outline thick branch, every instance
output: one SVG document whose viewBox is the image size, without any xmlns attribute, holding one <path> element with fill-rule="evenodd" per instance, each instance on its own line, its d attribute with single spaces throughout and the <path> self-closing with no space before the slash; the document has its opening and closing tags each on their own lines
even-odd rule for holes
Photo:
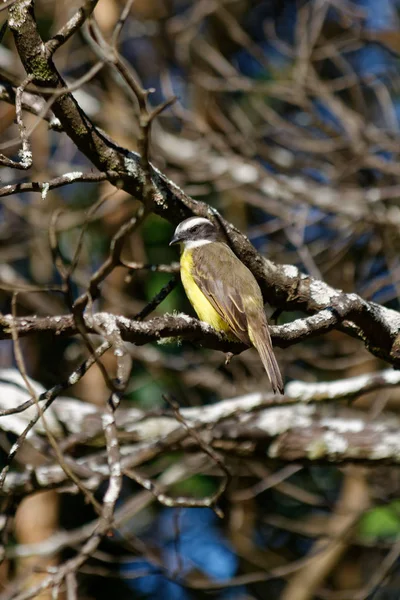
<svg viewBox="0 0 400 600">
<path fill-rule="evenodd" d="M 400 464 L 400 418 L 392 414 L 383 414 L 372 422 L 366 413 L 336 404 L 321 404 L 321 400 L 344 400 L 373 389 L 400 385 L 400 374 L 389 370 L 383 372 L 348 379 L 340 382 L 308 383 L 305 395 L 305 384 L 293 381 L 281 401 L 271 393 L 257 393 L 230 399 L 206 406 L 180 409 L 180 413 L 187 426 L 201 433 L 202 440 L 225 452 L 250 456 L 256 453 L 272 459 L 288 461 L 361 461 L 370 465 L 382 461 L 392 464 Z M 196 437 L 188 436 L 185 428 L 170 411 L 159 415 L 148 415 L 139 409 L 119 409 L 117 415 L 117 427 L 121 445 L 122 467 L 127 468 L 138 465 L 163 452 L 165 448 L 181 444 L 197 450 Z M 94 490 L 108 475 L 107 457 L 97 450 L 102 434 L 102 409 L 71 398 L 62 398 L 61 402 L 55 402 L 47 412 L 48 423 L 56 437 L 64 431 L 69 436 L 79 435 L 79 439 L 88 444 L 90 439 L 96 439 L 96 452 L 92 455 L 88 454 L 77 460 L 83 474 L 86 468 L 90 479 L 85 485 Z M 8 474 L 4 484 L 3 493 L 13 491 L 24 494 L 29 491 L 66 484 L 67 477 L 61 466 L 45 464 L 29 472 Z M 22 388 L 21 377 L 5 371 L 3 392 L 0 396 L 0 408 L 8 410 L 11 404 L 16 408 L 29 400 L 29 392 Z M 0 417 L 0 429 L 20 435 L 36 408 L 32 406 L 25 411 Z M 36 435 L 45 433 L 39 422 L 35 429 Z M 43 394 L 44 390 L 34 381 L 38 394 Z"/>
</svg>

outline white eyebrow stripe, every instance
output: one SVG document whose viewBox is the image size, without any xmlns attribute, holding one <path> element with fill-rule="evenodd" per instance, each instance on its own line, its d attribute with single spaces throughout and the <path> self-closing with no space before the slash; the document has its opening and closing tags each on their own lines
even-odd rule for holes
<svg viewBox="0 0 400 600">
<path fill-rule="evenodd" d="M 181 231 L 185 231 L 191 228 L 200 224 L 210 223 L 211 222 L 207 219 L 202 217 L 192 217 L 194 218 L 190 219 L 179 226 L 179 230 Z"/>
</svg>

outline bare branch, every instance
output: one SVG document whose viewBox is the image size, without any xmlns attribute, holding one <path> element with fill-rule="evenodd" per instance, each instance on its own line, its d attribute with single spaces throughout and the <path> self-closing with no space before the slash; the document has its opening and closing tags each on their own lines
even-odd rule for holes
<svg viewBox="0 0 400 600">
<path fill-rule="evenodd" d="M 75 183 L 95 183 L 112 179 L 112 174 L 108 173 L 101 173 L 97 174 L 89 173 L 83 173 L 78 171 L 76 172 L 66 173 L 61 176 L 48 181 L 49 182 L 26 182 L 3 186 L 5 187 L 0 188 L 0 197 L 5 197 L 17 193 L 31 192 L 34 191 L 46 195 L 49 190 L 55 189 Z"/>
<path fill-rule="evenodd" d="M 46 49 L 49 56 L 53 55 L 55 51 L 63 45 L 84 23 L 93 12 L 97 4 L 98 0 L 86 0 L 81 8 L 73 16 L 46 44 Z"/>
</svg>

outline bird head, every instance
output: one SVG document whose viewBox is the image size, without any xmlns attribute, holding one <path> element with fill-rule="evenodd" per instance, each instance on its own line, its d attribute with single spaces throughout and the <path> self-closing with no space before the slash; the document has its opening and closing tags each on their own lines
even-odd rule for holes
<svg viewBox="0 0 400 600">
<path fill-rule="evenodd" d="M 187 248 L 203 245 L 218 240 L 218 231 L 212 222 L 205 218 L 201 217 L 190 217 L 179 224 L 176 229 L 169 245 L 182 244 Z"/>
</svg>

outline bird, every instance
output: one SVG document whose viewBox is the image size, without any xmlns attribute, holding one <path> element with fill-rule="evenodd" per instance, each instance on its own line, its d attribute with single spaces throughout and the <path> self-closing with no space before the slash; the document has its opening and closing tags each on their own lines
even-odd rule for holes
<svg viewBox="0 0 400 600">
<path fill-rule="evenodd" d="M 217 227 L 208 218 L 195 216 L 187 219 L 178 224 L 169 245 L 181 244 L 180 268 L 181 280 L 187 296 L 198 317 L 219 332 L 225 333 L 230 339 L 242 342 L 248 346 L 254 346 L 257 350 L 270 381 L 274 393 L 283 393 L 284 389 L 282 377 L 273 349 L 267 320 L 264 310 L 264 302 L 260 288 L 253 274 L 235 254 L 223 239 Z"/>
</svg>

